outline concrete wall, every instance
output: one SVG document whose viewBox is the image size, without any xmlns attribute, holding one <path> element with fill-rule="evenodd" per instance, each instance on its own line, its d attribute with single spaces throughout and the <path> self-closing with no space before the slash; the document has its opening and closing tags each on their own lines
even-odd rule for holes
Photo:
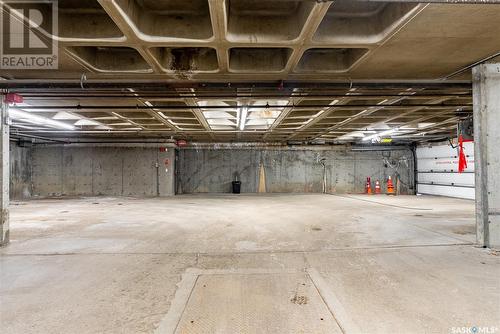
<svg viewBox="0 0 500 334">
<path fill-rule="evenodd" d="M 333 193 L 363 193 L 365 188 L 366 177 L 370 176 L 374 182 L 376 179 L 385 180 L 390 175 L 399 174 L 402 180 L 401 187 L 402 193 L 413 193 L 413 180 L 414 176 L 413 159 L 411 150 L 355 152 L 342 148 L 320 149 L 257 149 L 253 148 L 229 149 L 214 149 L 208 148 L 198 149 L 187 148 L 179 150 L 177 186 L 177 193 L 226 193 L 231 191 L 231 182 L 237 178 L 242 182 L 242 192 L 257 192 L 260 178 L 260 165 L 262 164 L 265 174 L 266 192 L 284 193 L 291 192 L 303 193 L 308 192 L 320 193 L 323 189 L 323 167 L 319 160 L 324 158 L 326 169 L 326 192 Z M 408 165 L 403 162 L 399 163 L 399 167 L 395 169 L 384 165 L 384 155 L 395 162 L 401 159 L 407 161 Z"/>
<path fill-rule="evenodd" d="M 402 193 L 413 193 L 413 159 L 411 151 L 407 149 L 388 151 L 351 151 L 343 147 L 325 148 L 314 147 L 297 149 L 279 148 L 195 149 L 189 148 L 181 149 L 178 154 L 177 171 L 177 193 L 227 193 L 231 191 L 231 181 L 237 178 L 242 181 L 242 192 L 258 192 L 262 165 L 265 175 L 264 182 L 266 192 L 287 193 L 322 192 L 324 178 L 327 193 L 364 193 L 366 177 L 370 176 L 374 180 L 386 180 L 389 175 L 400 175 Z M 13 144 L 11 148 L 11 197 L 15 199 L 28 198 L 32 196 L 91 196 L 95 195 L 130 196 L 166 196 L 174 194 L 174 167 L 175 161 L 173 148 L 169 148 L 166 153 L 155 147 L 36 146 L 32 148 L 20 147 Z M 384 157 L 392 164 L 400 164 L 396 169 L 387 165 Z M 325 165 L 325 179 L 323 173 L 322 158 Z M 167 158 L 170 165 L 165 165 Z"/>
<path fill-rule="evenodd" d="M 173 165 L 175 156 L 173 148 L 168 148 L 168 152 L 162 152 L 159 147 L 113 147 L 59 146 L 35 146 L 32 151 L 32 172 L 33 196 L 76 196 L 80 195 L 143 196 L 167 196 L 174 194 Z"/>
<path fill-rule="evenodd" d="M 11 142 L 10 147 L 10 199 L 21 199 L 30 198 L 32 194 L 32 180 L 31 176 L 32 172 L 32 152 L 30 147 L 23 147 L 18 145 L 17 143 Z"/>
</svg>

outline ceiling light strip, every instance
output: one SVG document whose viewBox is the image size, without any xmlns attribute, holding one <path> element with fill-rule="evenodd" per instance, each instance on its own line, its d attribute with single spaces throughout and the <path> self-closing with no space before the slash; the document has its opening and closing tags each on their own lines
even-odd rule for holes
<svg viewBox="0 0 500 334">
<path fill-rule="evenodd" d="M 59 121 L 40 116 L 32 114 L 28 112 L 20 110 L 16 108 L 9 108 L 9 117 L 18 120 L 26 122 L 33 124 L 46 126 L 51 127 L 68 130 L 75 130 L 76 128 L 75 126 Z"/>
</svg>

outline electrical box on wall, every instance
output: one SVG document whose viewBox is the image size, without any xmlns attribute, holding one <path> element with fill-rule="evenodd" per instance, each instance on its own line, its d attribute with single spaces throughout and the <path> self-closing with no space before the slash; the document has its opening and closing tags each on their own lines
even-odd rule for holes
<svg viewBox="0 0 500 334">
<path fill-rule="evenodd" d="M 472 117 L 469 117 L 469 118 L 459 121 L 457 131 L 457 133 L 459 139 L 461 135 L 464 141 L 472 141 L 474 140 L 474 136 L 473 121 Z"/>
</svg>

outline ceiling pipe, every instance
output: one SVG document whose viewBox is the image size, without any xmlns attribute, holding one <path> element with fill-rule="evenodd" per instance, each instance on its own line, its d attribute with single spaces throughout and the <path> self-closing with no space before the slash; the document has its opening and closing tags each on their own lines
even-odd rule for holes
<svg viewBox="0 0 500 334">
<path fill-rule="evenodd" d="M 450 74 L 443 78 L 442 80 L 447 80 L 453 77 L 463 73 L 473 68 L 474 67 L 486 62 L 497 57 L 500 57 L 500 52 L 498 52 L 494 54 L 481 60 L 469 65 Z"/>
<path fill-rule="evenodd" d="M 204 89 L 210 88 L 219 89 L 231 89 L 235 90 L 241 88 L 251 89 L 262 88 L 266 88 L 278 90 L 299 88 L 306 89 L 325 88 L 348 89 L 354 88 L 361 89 L 403 89 L 408 88 L 443 89 L 448 88 L 467 89 L 471 89 L 472 85 L 470 80 L 448 81 L 444 82 L 435 80 L 395 81 L 345 81 L 338 82 L 332 81 L 317 81 L 313 82 L 297 81 L 284 81 L 280 87 L 281 81 L 257 82 L 229 82 L 218 83 L 212 82 L 206 83 L 202 82 L 196 83 L 155 81 L 147 80 L 144 81 L 131 79 L 115 80 L 110 79 L 106 80 L 87 80 L 85 84 L 85 89 L 81 89 L 80 80 L 65 80 L 52 79 L 48 80 L 40 79 L 35 81 L 31 79 L 17 80 L 4 80 L 0 81 L 0 89 L 53 89 L 57 88 L 76 89 L 83 91 L 99 88 L 118 89 L 126 89 L 130 88 L 137 89 L 174 90 L 183 88 Z"/>
<path fill-rule="evenodd" d="M 125 106 L 97 105 L 81 105 L 65 106 L 61 105 L 57 106 L 31 106 L 28 108 L 22 108 L 38 112 L 57 110 L 129 110 L 182 110 L 189 109 L 212 110 L 216 110 L 253 109 L 271 109 L 282 108 L 305 109 L 331 108 L 342 109 L 348 109 L 371 108 L 371 107 L 392 109 L 411 108 L 419 107 L 434 110 L 434 109 L 467 108 L 473 108 L 472 104 L 392 104 L 360 104 L 338 105 L 333 106 L 329 104 L 301 105 L 292 105 L 285 104 L 281 105 L 249 105 L 227 106 L 201 106 L 181 105 L 159 106 L 149 106 L 145 105 Z"/>
<path fill-rule="evenodd" d="M 64 140 L 57 139 L 39 136 L 34 135 L 30 135 L 21 133 L 11 133 L 10 136 L 13 137 L 25 138 L 42 140 L 51 142 L 64 143 L 68 143 L 68 141 Z"/>
<path fill-rule="evenodd" d="M 103 98 L 128 98 L 135 99 L 139 98 L 146 99 L 173 99 L 178 100 L 184 98 L 209 99 L 228 99 L 249 98 L 258 99 L 277 98 L 340 98 L 344 97 L 353 98 L 359 98 L 374 97 L 378 98 L 393 97 L 407 97 L 411 98 L 422 97 L 445 98 L 472 97 L 471 91 L 461 93 L 445 94 L 411 92 L 406 94 L 395 93 L 387 94 L 367 94 L 360 92 L 355 95 L 347 91 L 346 93 L 320 94 L 310 94 L 306 92 L 302 93 L 272 94 L 265 94 L 261 95 L 257 94 L 245 93 L 217 95 L 210 94 L 188 93 L 174 95 L 156 94 L 144 94 L 138 91 L 135 95 L 125 94 L 97 94 L 93 93 L 89 94 L 84 93 L 78 94 L 71 94 L 64 93 L 54 94 L 47 94 L 27 93 L 19 92 L 25 99 L 36 98 L 90 98 L 94 99 Z"/>
</svg>

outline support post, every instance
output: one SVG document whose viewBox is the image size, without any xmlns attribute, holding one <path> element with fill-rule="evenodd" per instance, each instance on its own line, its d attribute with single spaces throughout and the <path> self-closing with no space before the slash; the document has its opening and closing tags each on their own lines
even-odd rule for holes
<svg viewBox="0 0 500 334">
<path fill-rule="evenodd" d="M 9 150 L 10 150 L 8 116 L 8 105 L 5 101 L 5 96 L 0 93 L 0 109 L 1 113 L 0 122 L 0 164 L 1 168 L 0 175 L 0 239 L 0 246 L 6 246 L 9 242 L 9 191 L 10 173 Z"/>
<path fill-rule="evenodd" d="M 482 64 L 473 68 L 473 91 L 475 152 L 476 208 L 477 242 L 479 246 L 500 249 L 500 243 L 500 119 L 500 64 Z"/>
</svg>

